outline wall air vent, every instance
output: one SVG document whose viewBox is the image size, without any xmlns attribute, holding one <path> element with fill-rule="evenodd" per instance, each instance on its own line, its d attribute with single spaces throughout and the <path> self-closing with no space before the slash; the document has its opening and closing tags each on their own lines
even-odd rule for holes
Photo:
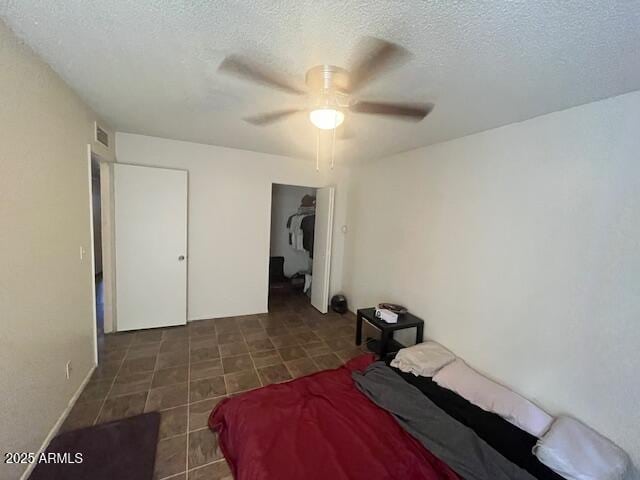
<svg viewBox="0 0 640 480">
<path fill-rule="evenodd" d="M 99 142 L 100 143 L 104 146 L 108 148 L 109 146 L 109 134 L 95 122 L 95 141 Z"/>
</svg>

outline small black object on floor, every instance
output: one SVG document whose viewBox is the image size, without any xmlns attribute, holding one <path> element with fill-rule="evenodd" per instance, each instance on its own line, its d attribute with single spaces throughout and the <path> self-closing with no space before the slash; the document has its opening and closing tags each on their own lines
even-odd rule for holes
<svg viewBox="0 0 640 480">
<path fill-rule="evenodd" d="M 348 308 L 347 298 L 343 295 L 339 294 L 333 296 L 330 303 L 333 311 L 339 314 L 343 314 L 347 312 Z"/>
<path fill-rule="evenodd" d="M 38 463 L 30 476 L 30 480 L 114 480 L 151 480 L 153 476 L 160 420 L 160 413 L 152 412 L 61 434 L 54 438 L 46 450 L 45 454 L 65 454 L 69 461 L 76 461 L 76 454 L 81 454 L 83 463 Z M 60 459 L 63 455 L 56 455 Z"/>
</svg>

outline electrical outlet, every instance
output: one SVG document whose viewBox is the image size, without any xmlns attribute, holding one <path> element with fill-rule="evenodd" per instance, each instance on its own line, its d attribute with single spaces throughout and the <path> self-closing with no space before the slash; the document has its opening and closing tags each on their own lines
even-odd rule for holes
<svg viewBox="0 0 640 480">
<path fill-rule="evenodd" d="M 66 378 L 69 380 L 72 372 L 72 362 L 69 360 L 66 364 Z"/>
<path fill-rule="evenodd" d="M 84 260 L 85 254 L 86 256 L 86 251 L 83 246 L 80 246 L 79 253 L 80 251 L 80 259 L 81 261 Z"/>
</svg>

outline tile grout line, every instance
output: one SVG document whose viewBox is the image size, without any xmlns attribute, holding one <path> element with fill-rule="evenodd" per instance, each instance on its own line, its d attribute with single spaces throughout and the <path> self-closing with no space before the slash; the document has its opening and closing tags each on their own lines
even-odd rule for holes
<svg viewBox="0 0 640 480">
<path fill-rule="evenodd" d="M 257 376 L 260 383 L 261 387 L 265 385 L 264 384 L 261 377 L 254 360 L 251 354 L 251 352 L 249 348 L 248 342 L 246 339 L 245 334 L 240 327 L 241 334 L 248 351 L 248 355 L 252 363 L 256 376 Z"/>
<path fill-rule="evenodd" d="M 153 382 L 156 374 L 158 362 L 159 362 L 159 350 L 162 346 L 162 339 L 164 335 L 164 333 L 162 333 L 160 344 L 158 351 L 156 354 L 156 358 L 154 364 L 154 368 L 151 375 L 151 378 L 149 386 L 147 390 L 147 396 L 145 400 L 145 404 L 143 408 L 143 413 L 146 412 L 147 407 L 150 395 L 150 392 L 153 387 Z"/>
<path fill-rule="evenodd" d="M 171 476 L 162 477 L 159 479 L 157 480 L 170 480 L 176 478 L 178 478 L 180 475 L 185 474 L 185 479 L 186 477 L 186 471 L 182 472 L 180 472 L 175 474 L 169 475 Z"/>
<path fill-rule="evenodd" d="M 278 347 L 272 342 L 273 348 L 258 350 L 251 352 L 247 335 L 261 331 L 266 332 L 267 328 L 282 329 L 285 335 L 296 335 L 306 327 L 316 336 L 316 340 L 302 342 L 300 339 L 296 339 L 294 345 L 289 345 L 289 347 L 297 346 L 302 348 L 306 355 L 318 369 L 320 367 L 315 358 L 310 355 L 304 347 L 304 345 L 315 342 L 321 343 L 328 347 L 326 335 L 319 336 L 317 331 L 325 329 L 315 328 L 307 324 L 291 326 L 286 322 L 274 327 L 265 327 L 265 322 L 261 321 L 264 317 L 258 317 L 261 328 L 260 330 L 250 329 L 246 332 L 241 328 L 238 329 L 246 348 L 255 373 L 257 374 L 261 387 L 265 384 L 260 375 L 253 353 L 259 353 L 264 351 L 275 350 L 277 354 L 275 361 L 278 357 L 293 379 L 295 378 L 285 361 L 279 349 L 287 347 Z M 191 370 L 192 364 L 191 354 L 192 336 L 188 329 L 187 334 L 188 357 L 187 362 L 187 403 L 182 405 L 171 407 L 172 408 L 186 407 L 187 411 L 187 426 L 186 439 L 187 439 L 186 450 L 185 471 L 165 477 L 167 479 L 181 475 L 184 473 L 187 478 L 189 475 L 189 464 L 188 460 L 189 446 L 190 428 L 191 424 L 189 407 L 192 403 L 190 397 Z M 103 400 L 94 424 L 103 412 L 107 400 L 111 395 L 117 379 L 120 374 L 124 372 L 123 367 L 129 355 L 135 348 L 135 335 L 125 349 L 125 353 L 112 380 L 106 396 Z M 156 352 L 156 359 L 152 373 L 152 381 L 158 369 L 160 352 Z M 194 468 L 195 469 L 201 468 L 211 464 L 226 460 L 223 458 Z M 145 399 L 145 411 L 148 403 L 151 387 L 147 388 L 147 395 Z M 219 342 L 216 346 L 220 360 L 222 360 L 222 353 Z M 342 358 L 334 351 L 329 346 L 329 352 L 337 357 L 343 363 Z M 260 387 L 256 387 L 232 393 L 234 395 L 253 390 Z M 221 397 L 225 397 L 229 395 L 227 382 L 225 377 L 225 389 L 228 391 Z M 214 322 L 214 330 L 216 338 L 220 335 L 217 327 Z M 304 315 L 295 311 L 293 313 L 302 317 L 304 323 Z M 194 432 L 209 428 L 205 426 L 194 430 Z M 163 334 L 159 343 L 161 348 L 162 343 L 165 339 Z M 199 400 L 205 401 L 222 396 L 218 396 Z M 274 339 L 267 334 L 267 339 L 272 340 Z M 327 327 L 332 331 L 340 327 L 331 328 Z M 352 335 L 340 335 L 340 337 L 347 337 Z M 141 346 L 145 347 L 145 342 L 142 342 Z M 166 437 L 167 438 L 173 438 L 176 436 Z M 225 376 L 223 369 L 223 379 Z"/>
<path fill-rule="evenodd" d="M 189 473 L 189 450 L 190 428 L 190 394 L 191 372 L 191 337 L 190 332 L 187 332 L 188 353 L 187 384 L 187 402 L 186 411 L 187 409 L 186 442 L 185 475 L 185 480 L 188 480 Z M 214 330 L 215 332 L 215 325 Z"/>
<path fill-rule="evenodd" d="M 207 463 L 194 468 L 194 469 L 191 470 L 198 470 L 209 466 L 214 464 L 222 462 L 226 462 L 226 460 L 223 456 L 223 458 L 210 462 Z M 188 469 L 187 474 L 189 471 Z"/>
<path fill-rule="evenodd" d="M 217 463 L 226 462 L 226 458 L 222 458 L 211 462 L 206 463 L 197 467 L 195 467 L 191 470 L 198 470 L 209 466 Z M 162 477 L 162 478 L 158 480 L 170 480 L 174 478 L 176 478 L 183 474 L 188 475 L 188 474 L 190 470 L 186 470 L 187 471 L 177 473 L 166 477 Z"/>
<path fill-rule="evenodd" d="M 297 378 L 289 368 L 287 365 L 287 364 L 279 350 L 276 349 L 277 354 L 279 355 L 285 368 L 288 372 L 291 377 L 291 379 L 293 379 Z M 302 348 L 299 344 L 300 348 Z M 305 353 L 306 355 L 306 350 Z"/>
<path fill-rule="evenodd" d="M 189 432 L 185 432 L 183 433 L 178 433 L 164 437 L 160 439 L 161 441 L 173 439 L 179 437 L 184 436 Z M 210 428 L 207 426 L 204 427 L 200 427 L 193 430 L 192 431 L 192 432 L 196 432 Z M 172 407 L 175 408 L 181 408 L 182 406 L 180 407 Z M 175 475 L 177 474 L 173 474 L 171 475 Z M 241 393 L 243 392 L 238 392 Z M 218 397 L 213 397 L 216 398 Z M 206 399 L 209 400 L 211 399 Z"/>
<path fill-rule="evenodd" d="M 125 355 L 122 359 L 119 367 L 115 374 L 108 391 L 103 400 L 100 408 L 98 412 L 96 417 L 92 423 L 92 425 L 96 425 L 101 415 L 108 398 L 112 390 L 116 380 L 123 366 L 128 354 L 131 347 L 131 343 L 127 347 Z"/>
<path fill-rule="evenodd" d="M 213 397 L 209 397 L 199 400 L 192 402 L 181 404 L 158 410 L 160 412 L 165 412 L 169 410 L 173 410 L 178 408 L 187 407 L 192 404 L 204 402 L 210 400 L 216 399 L 222 397 L 226 397 L 226 393 L 225 395 L 218 395 Z M 172 386 L 181 385 L 181 383 L 177 383 L 179 384 L 173 384 L 167 386 Z M 208 377 L 205 379 L 216 378 L 217 378 L 217 376 L 215 377 Z M 162 388 L 164 387 L 160 387 L 158 388 Z M 137 392 L 140 393 L 142 392 Z M 178 434 L 181 435 L 183 434 Z"/>
<path fill-rule="evenodd" d="M 311 360 L 319 369 L 320 367 L 315 360 L 316 357 L 326 355 L 336 355 L 339 360 L 340 358 L 335 352 L 331 352 L 323 354 L 312 356 L 307 353 L 305 357 L 298 358 L 287 361 L 284 360 L 278 349 L 271 349 L 276 351 L 280 360 L 275 360 L 276 363 L 257 367 L 250 353 L 248 354 L 241 354 L 223 358 L 230 358 L 247 355 L 251 358 L 253 366 L 256 371 L 260 368 L 264 368 L 281 364 L 286 366 L 286 362 L 289 362 L 306 359 Z M 164 411 L 182 407 L 216 398 L 228 396 L 228 392 L 224 394 L 193 401 L 193 402 L 189 399 L 187 403 L 176 405 L 169 407 L 160 409 L 160 411 Z M 237 373 L 245 372 L 251 370 L 239 370 L 227 374 L 213 375 L 205 377 L 199 378 L 196 380 L 207 380 Z M 243 390 L 237 392 L 233 392 L 233 394 L 240 393 L 252 390 L 254 388 Z M 179 384 L 182 382 L 180 382 L 156 388 L 163 388 Z M 264 350 L 254 353 L 261 353 L 268 350 Z M 198 363 L 206 363 L 206 361 Z M 121 396 L 130 394 L 122 394 Z"/>
<path fill-rule="evenodd" d="M 229 391 L 227 383 L 226 376 L 224 373 L 223 359 L 221 347 L 220 343 L 218 342 L 218 338 L 217 327 L 214 322 L 214 327 L 216 334 L 216 340 L 218 351 L 220 361 L 220 365 L 222 370 L 222 374 L 223 382 L 225 386 L 225 394 L 229 396 Z"/>
</svg>

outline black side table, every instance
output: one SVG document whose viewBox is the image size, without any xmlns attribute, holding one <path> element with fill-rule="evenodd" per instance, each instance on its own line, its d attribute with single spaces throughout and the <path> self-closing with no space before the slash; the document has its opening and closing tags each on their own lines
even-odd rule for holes
<svg viewBox="0 0 640 480">
<path fill-rule="evenodd" d="M 423 340 L 423 335 L 424 321 L 421 319 L 409 313 L 399 314 L 397 323 L 388 323 L 380 319 L 375 316 L 375 308 L 367 308 L 357 310 L 356 338 L 355 339 L 356 345 L 361 345 L 362 341 L 362 324 L 365 319 L 376 328 L 380 330 L 381 332 L 380 358 L 384 360 L 388 350 L 390 341 L 393 340 L 393 331 L 416 327 L 416 343 L 421 343 Z"/>
</svg>

